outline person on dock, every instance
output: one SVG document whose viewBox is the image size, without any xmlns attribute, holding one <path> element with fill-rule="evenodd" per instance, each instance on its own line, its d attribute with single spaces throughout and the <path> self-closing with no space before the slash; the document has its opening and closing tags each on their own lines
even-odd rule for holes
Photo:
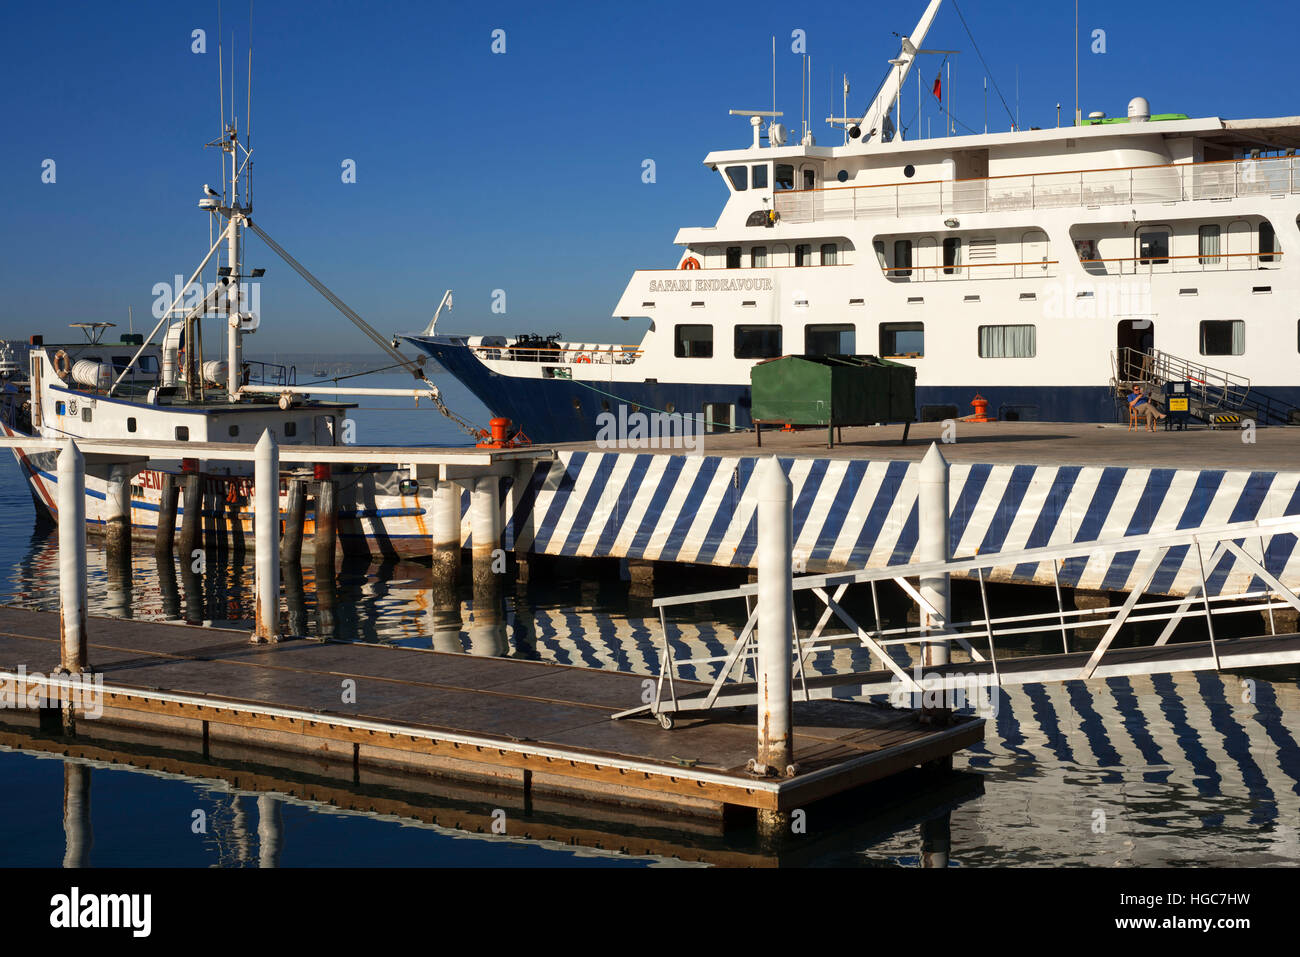
<svg viewBox="0 0 1300 957">
<path fill-rule="evenodd" d="M 1165 419 L 1166 415 L 1158 410 L 1152 400 L 1144 392 L 1142 384 L 1135 384 L 1132 391 L 1128 397 L 1128 403 L 1131 410 L 1137 415 L 1146 415 L 1146 429 L 1151 432 L 1155 432 L 1155 421 Z"/>
</svg>

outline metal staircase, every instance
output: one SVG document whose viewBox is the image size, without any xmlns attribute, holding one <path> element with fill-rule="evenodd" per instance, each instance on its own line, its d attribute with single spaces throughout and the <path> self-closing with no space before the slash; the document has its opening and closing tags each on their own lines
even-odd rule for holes
<svg viewBox="0 0 1300 957">
<path fill-rule="evenodd" d="M 1169 382 L 1186 382 L 1190 384 L 1190 415 L 1212 426 L 1231 423 L 1234 427 L 1249 420 L 1258 425 L 1300 425 L 1300 408 L 1253 388 L 1247 378 L 1157 350 L 1145 351 L 1125 346 L 1112 354 L 1112 384 L 1118 400 L 1123 402 L 1132 384 L 1138 382 L 1164 390 Z"/>
</svg>

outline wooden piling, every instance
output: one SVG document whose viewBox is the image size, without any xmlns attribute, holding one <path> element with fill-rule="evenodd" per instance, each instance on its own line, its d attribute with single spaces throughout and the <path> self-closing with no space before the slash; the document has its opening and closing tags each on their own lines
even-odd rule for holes
<svg viewBox="0 0 1300 957">
<path fill-rule="evenodd" d="M 119 568 L 125 564 L 129 565 L 131 532 L 130 478 L 125 466 L 117 464 L 110 467 L 105 497 L 104 525 L 106 558 L 110 568 Z"/>
<path fill-rule="evenodd" d="M 307 493 L 306 482 L 300 479 L 291 479 L 288 484 L 286 511 L 284 517 L 284 528 L 280 548 L 280 562 L 291 564 L 299 563 L 301 558 L 306 510 Z"/>
<path fill-rule="evenodd" d="M 175 475 L 171 473 L 164 473 L 162 480 L 162 487 L 160 493 L 158 520 L 155 538 L 155 554 L 161 563 L 164 557 L 170 562 L 173 552 L 176 529 L 177 508 L 180 489 L 178 488 Z"/>
<path fill-rule="evenodd" d="M 183 510 L 179 541 L 179 546 L 184 563 L 192 561 L 194 550 L 200 547 L 199 540 L 201 529 L 202 488 L 200 475 L 195 471 L 185 473 L 183 481 Z"/>
<path fill-rule="evenodd" d="M 318 567 L 326 561 L 333 572 L 337 539 L 337 485 L 329 476 L 327 467 L 325 467 L 325 477 L 317 479 L 315 501 L 315 531 L 313 545 L 315 562 Z M 320 466 L 317 470 L 319 476 Z"/>
</svg>

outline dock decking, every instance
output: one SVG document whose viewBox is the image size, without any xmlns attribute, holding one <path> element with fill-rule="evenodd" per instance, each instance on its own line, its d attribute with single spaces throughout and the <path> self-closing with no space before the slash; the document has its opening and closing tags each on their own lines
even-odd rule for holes
<svg viewBox="0 0 1300 957">
<path fill-rule="evenodd" d="M 88 623 L 90 664 L 103 678 L 103 721 L 170 730 L 208 740 L 236 740 L 264 748 L 350 759 L 357 765 L 377 765 L 517 785 L 528 791 L 580 794 L 588 798 L 714 816 L 730 807 L 785 812 L 920 764 L 941 760 L 983 739 L 983 721 L 957 717 L 947 726 L 930 725 L 914 712 L 835 700 L 795 704 L 795 776 L 778 780 L 756 777 L 745 770 L 756 741 L 753 710 L 681 722 L 670 732 L 646 721 L 611 721 L 610 714 L 641 702 L 646 676 L 541 663 L 372 645 L 293 641 L 253 646 L 244 632 L 115 619 L 93 619 Z M 59 663 L 58 615 L 0 606 L 0 680 L 11 684 L 20 664 L 31 673 L 53 674 Z"/>
</svg>

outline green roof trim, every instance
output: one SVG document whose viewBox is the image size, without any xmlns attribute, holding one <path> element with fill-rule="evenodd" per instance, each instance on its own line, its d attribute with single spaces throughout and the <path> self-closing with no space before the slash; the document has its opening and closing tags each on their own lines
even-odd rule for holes
<svg viewBox="0 0 1300 957">
<path fill-rule="evenodd" d="M 1125 124 L 1131 121 L 1126 117 L 1109 117 L 1100 120 L 1092 119 L 1083 119 L 1082 126 L 1117 124 Z M 1190 119 L 1187 114 L 1177 113 L 1166 113 L 1164 114 L 1153 114 L 1150 118 L 1150 122 L 1167 121 L 1177 121 Z"/>
</svg>

